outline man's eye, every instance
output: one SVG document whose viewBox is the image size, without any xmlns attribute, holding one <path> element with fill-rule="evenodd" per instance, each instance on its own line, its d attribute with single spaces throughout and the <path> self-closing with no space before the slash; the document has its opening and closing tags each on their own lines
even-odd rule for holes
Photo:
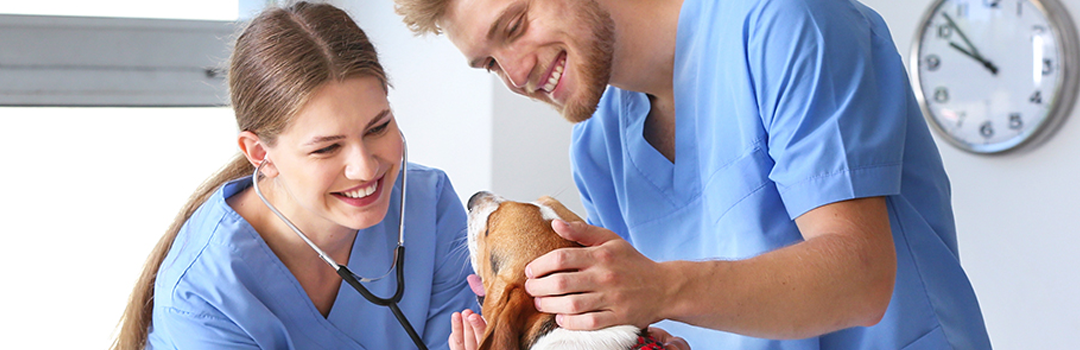
<svg viewBox="0 0 1080 350">
<path fill-rule="evenodd" d="M 516 34 L 520 28 L 522 23 L 522 19 L 520 17 L 518 20 L 514 21 L 512 25 L 508 30 L 508 36 L 512 38 L 516 36 Z"/>
<path fill-rule="evenodd" d="M 333 144 L 328 146 L 314 151 L 313 154 L 327 154 L 332 152 L 341 146 L 338 144 Z"/>
<path fill-rule="evenodd" d="M 495 69 L 496 65 L 496 61 L 493 59 L 489 59 L 485 65 L 484 64 L 484 69 L 490 73 L 491 72 Z"/>
</svg>

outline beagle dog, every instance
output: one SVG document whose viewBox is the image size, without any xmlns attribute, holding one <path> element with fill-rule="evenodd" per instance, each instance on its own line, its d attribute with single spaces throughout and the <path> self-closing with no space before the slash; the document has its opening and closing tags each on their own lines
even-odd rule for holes
<svg viewBox="0 0 1080 350">
<path fill-rule="evenodd" d="M 546 196 L 533 203 L 513 202 L 487 192 L 478 192 L 468 200 L 468 247 L 473 268 L 482 281 L 485 296 L 480 298 L 481 310 L 488 326 L 481 340 L 479 349 L 527 349 L 534 350 L 557 349 L 662 349 L 663 345 L 658 343 L 643 330 L 631 325 L 621 325 L 593 331 L 575 331 L 558 328 L 554 314 L 541 313 L 535 307 L 534 298 L 525 292 L 525 266 L 534 259 L 555 249 L 580 246 L 576 243 L 562 238 L 552 229 L 551 222 L 556 218 L 568 221 L 583 221 L 556 200 Z"/>
</svg>

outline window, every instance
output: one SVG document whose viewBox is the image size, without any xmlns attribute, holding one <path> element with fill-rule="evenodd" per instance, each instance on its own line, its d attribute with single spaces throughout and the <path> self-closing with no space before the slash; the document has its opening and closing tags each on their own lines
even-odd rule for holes
<svg viewBox="0 0 1080 350">
<path fill-rule="evenodd" d="M 145 258 L 197 185 L 236 154 L 235 121 L 227 103 L 221 64 L 225 62 L 238 15 L 246 8 L 260 8 L 266 1 L 191 0 L 174 2 L 135 0 L 98 1 L 5 1 L 0 4 L 0 170 L 0 219 L 5 223 L 6 243 L 0 245 L 0 274 L 9 277 L 9 295 L 3 309 L 21 320 L 4 327 L 6 332 L 17 336 L 6 344 L 10 348 L 54 347 L 59 348 L 106 348 Z M 65 329 L 63 337 L 56 337 L 56 329 Z"/>
</svg>

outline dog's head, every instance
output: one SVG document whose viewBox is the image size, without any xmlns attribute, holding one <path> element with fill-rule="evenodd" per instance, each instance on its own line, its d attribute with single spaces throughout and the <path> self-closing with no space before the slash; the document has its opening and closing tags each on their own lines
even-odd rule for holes
<svg viewBox="0 0 1080 350">
<path fill-rule="evenodd" d="M 513 202 L 487 192 L 479 192 L 471 197 L 468 203 L 468 245 L 473 268 L 482 281 L 485 292 L 481 307 L 488 325 L 479 349 L 526 349 L 540 337 L 556 327 L 554 315 L 541 313 L 535 309 L 533 298 L 525 292 L 525 266 L 534 259 L 557 248 L 580 246 L 576 243 L 563 239 L 555 233 L 551 226 L 552 219 L 559 219 L 570 222 L 582 220 L 553 198 L 543 197 L 533 203 Z"/>
</svg>

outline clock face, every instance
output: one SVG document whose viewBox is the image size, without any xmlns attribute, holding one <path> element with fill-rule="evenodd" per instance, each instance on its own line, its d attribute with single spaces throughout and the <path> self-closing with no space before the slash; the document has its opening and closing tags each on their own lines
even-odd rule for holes
<svg viewBox="0 0 1080 350">
<path fill-rule="evenodd" d="M 1074 69 L 1060 43 L 1061 26 L 1038 0 L 939 0 L 925 17 L 912 58 L 912 68 L 916 73 L 916 87 L 927 118 L 946 139 L 960 148 L 977 153 L 995 153 L 1012 149 L 1034 138 L 1061 119 L 1060 99 L 1067 98 L 1069 107 L 1074 96 L 1063 96 L 1063 85 L 1069 69 Z"/>
</svg>

